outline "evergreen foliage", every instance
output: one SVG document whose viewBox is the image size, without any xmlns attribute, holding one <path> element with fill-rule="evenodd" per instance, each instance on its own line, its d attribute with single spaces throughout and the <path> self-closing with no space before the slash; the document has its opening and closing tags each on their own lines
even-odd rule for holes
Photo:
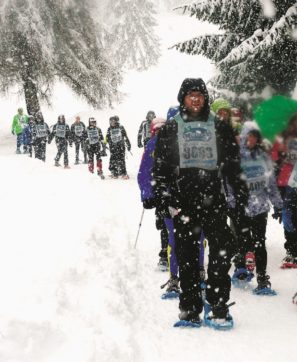
<svg viewBox="0 0 297 362">
<path fill-rule="evenodd" d="M 130 69 L 144 70 L 151 66 L 156 64 L 160 55 L 159 46 L 159 42 L 154 29 L 156 25 L 155 18 L 156 13 L 153 1 L 149 0 L 111 0 L 112 16 L 110 16 L 111 27 L 108 42 L 114 45 L 114 56 L 119 67 L 124 67 Z"/>
<path fill-rule="evenodd" d="M 272 92 L 288 94 L 294 89 L 297 79 L 297 41 L 296 37 L 297 19 L 297 5 L 296 0 L 276 0 L 272 2 L 275 9 L 273 17 L 266 17 L 263 11 L 261 1 L 257 0 L 202 0 L 180 7 L 186 12 L 200 20 L 209 22 L 219 26 L 220 34 L 208 34 L 174 45 L 177 50 L 190 54 L 201 54 L 214 61 L 218 69 L 218 74 L 212 80 L 212 85 L 219 89 L 226 89 L 234 92 L 238 95 L 247 92 L 251 94 L 260 93 L 268 86 Z"/>
<path fill-rule="evenodd" d="M 44 98 L 49 102 L 52 88 L 56 79 L 60 79 L 66 82 L 78 95 L 83 97 L 94 107 L 99 107 L 107 102 L 111 102 L 116 93 L 120 77 L 116 70 L 105 57 L 99 37 L 100 31 L 90 15 L 91 0 L 41 0 L 0 0 L 0 68 L 1 92 L 6 93 L 12 86 L 17 86 L 24 90 L 28 114 L 34 114 L 40 109 L 39 100 Z"/>
</svg>

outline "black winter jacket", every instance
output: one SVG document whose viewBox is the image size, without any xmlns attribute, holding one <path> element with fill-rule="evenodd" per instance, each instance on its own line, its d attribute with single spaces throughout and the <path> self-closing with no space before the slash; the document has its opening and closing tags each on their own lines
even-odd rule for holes
<svg viewBox="0 0 297 362">
<path fill-rule="evenodd" d="M 159 204 L 165 207 L 170 206 L 177 207 L 181 199 L 185 202 L 195 202 L 195 204 L 203 204 L 204 200 L 207 195 L 217 195 L 222 193 L 222 181 L 227 179 L 234 189 L 237 196 L 238 205 L 244 206 L 247 202 L 248 192 L 245 182 L 241 178 L 241 173 L 239 152 L 239 148 L 236 142 L 232 127 L 228 123 L 215 119 L 215 126 L 218 160 L 216 169 L 211 171 L 197 168 L 188 168 L 180 169 L 179 165 L 180 161 L 178 139 L 178 122 L 174 119 L 164 125 L 159 132 L 155 150 L 155 160 L 153 170 L 153 176 L 155 183 L 154 188 L 155 194 Z"/>
</svg>

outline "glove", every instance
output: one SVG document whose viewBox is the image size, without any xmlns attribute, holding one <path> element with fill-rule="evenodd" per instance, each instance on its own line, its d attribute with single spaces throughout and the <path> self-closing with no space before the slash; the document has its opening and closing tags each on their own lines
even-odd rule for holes
<svg viewBox="0 0 297 362">
<path fill-rule="evenodd" d="M 72 147 L 74 145 L 71 143 L 69 143 L 69 146 Z"/>
<path fill-rule="evenodd" d="M 11 131 L 12 135 L 16 135 L 15 134 L 14 130 Z"/>
<path fill-rule="evenodd" d="M 131 150 L 131 146 L 127 146 L 127 150 L 130 151 Z"/>
<path fill-rule="evenodd" d="M 107 155 L 106 150 L 104 150 L 100 152 L 100 156 L 102 157 L 106 157 Z"/>
<path fill-rule="evenodd" d="M 158 214 L 164 218 L 174 218 L 177 214 L 178 216 L 179 211 L 177 208 L 172 206 L 174 203 L 171 199 L 171 197 L 163 197 L 159 203 L 157 200 L 157 210 Z"/>
<path fill-rule="evenodd" d="M 278 220 L 281 225 L 282 221 L 282 209 L 278 209 L 274 208 L 274 213 L 272 215 L 273 219 Z"/>
<path fill-rule="evenodd" d="M 140 141 L 138 144 L 139 149 L 140 148 L 144 147 L 143 146 L 143 145 Z"/>
<path fill-rule="evenodd" d="M 152 199 L 147 199 L 143 201 L 143 205 L 144 209 L 152 209 L 156 207 L 156 201 L 153 197 Z"/>
</svg>

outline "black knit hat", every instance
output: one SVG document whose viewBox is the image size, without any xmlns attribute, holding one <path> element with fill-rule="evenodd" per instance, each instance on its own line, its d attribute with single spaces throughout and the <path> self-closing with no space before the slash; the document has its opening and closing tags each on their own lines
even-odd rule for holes
<svg viewBox="0 0 297 362">
<path fill-rule="evenodd" d="M 181 86 L 177 97 L 180 104 L 183 104 L 184 99 L 187 94 L 191 91 L 198 91 L 202 93 L 205 97 L 206 103 L 208 103 L 209 99 L 209 97 L 207 89 L 204 81 L 200 78 L 186 78 L 183 82 Z"/>
<path fill-rule="evenodd" d="M 182 111 L 186 113 L 187 111 L 184 106 L 183 104 L 185 96 L 191 91 L 198 91 L 202 93 L 204 95 L 205 99 L 205 103 L 203 108 L 201 112 L 200 111 L 200 116 L 206 119 L 208 118 L 210 112 L 209 97 L 205 82 L 200 78 L 186 78 L 183 82 L 181 86 L 177 97 L 179 102 L 181 106 Z"/>
</svg>

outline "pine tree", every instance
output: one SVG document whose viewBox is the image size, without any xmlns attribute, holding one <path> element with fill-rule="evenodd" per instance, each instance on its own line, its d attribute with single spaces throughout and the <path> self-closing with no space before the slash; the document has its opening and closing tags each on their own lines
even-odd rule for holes
<svg viewBox="0 0 297 362">
<path fill-rule="evenodd" d="M 221 90 L 226 89 L 234 92 L 238 95 L 247 92 L 251 94 L 256 92 L 260 93 L 265 88 L 269 86 L 272 92 L 288 94 L 293 90 L 297 79 L 297 42 L 294 36 L 294 28 L 296 32 L 297 16 L 297 7 L 296 0 L 273 0 L 274 10 L 274 17 L 266 17 L 261 6 L 264 1 L 254 0 L 204 0 L 180 7 L 186 12 L 200 20 L 209 22 L 219 26 L 220 34 L 207 34 L 176 45 L 176 49 L 189 54 L 201 54 L 214 61 L 218 69 L 218 74 L 212 80 L 212 85 Z"/>
<path fill-rule="evenodd" d="M 155 34 L 155 25 L 156 27 L 155 17 L 156 13 L 153 2 L 149 0 L 111 0 L 112 14 L 109 15 L 112 26 L 110 32 L 109 42 L 115 44 L 115 50 L 114 57 L 120 67 L 125 67 L 131 69 L 144 70 L 151 66 L 156 64 L 159 57 L 159 41 Z"/>
<path fill-rule="evenodd" d="M 1 44 L 0 51 L 0 91 L 6 94 L 11 87 L 17 86 L 24 91 L 28 114 L 35 114 L 40 108 L 40 99 L 46 99 L 49 103 L 53 84 L 58 79 L 65 81 L 78 95 L 84 97 L 93 107 L 99 107 L 106 102 L 110 102 L 117 91 L 117 86 L 120 79 L 118 72 L 105 58 L 98 34 L 98 29 L 90 14 L 90 1 L 72 0 L 65 1 L 61 0 L 12 0 L 8 1 L 0 0 L 1 9 L 0 16 L 0 40 Z"/>
</svg>

